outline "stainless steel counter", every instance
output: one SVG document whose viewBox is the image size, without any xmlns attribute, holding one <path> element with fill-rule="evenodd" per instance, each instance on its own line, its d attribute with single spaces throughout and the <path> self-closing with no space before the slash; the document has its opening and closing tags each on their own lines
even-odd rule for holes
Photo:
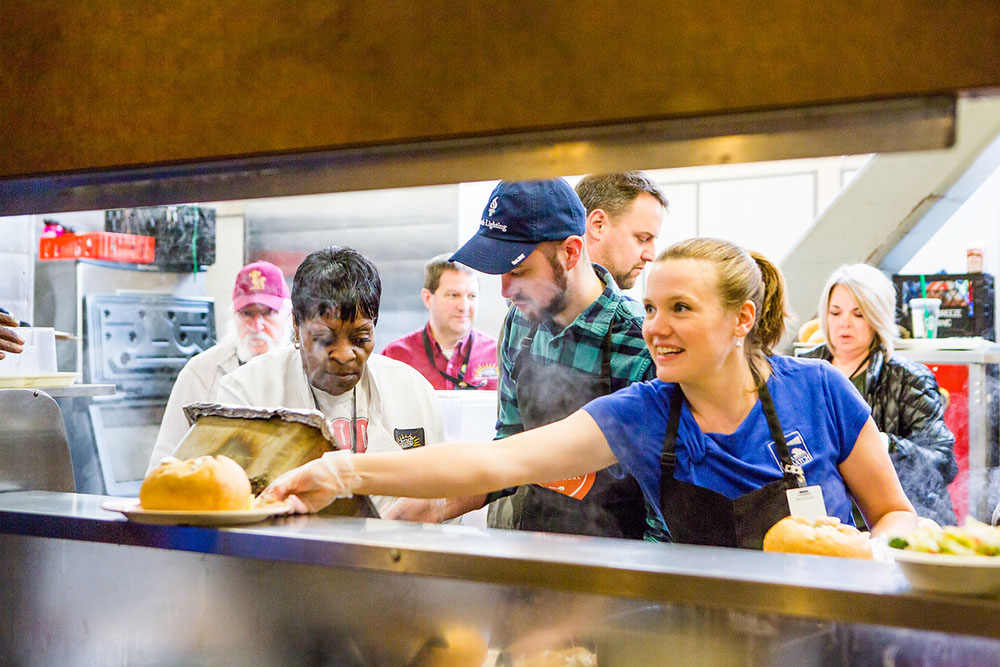
<svg viewBox="0 0 1000 667">
<path fill-rule="evenodd" d="M 1000 649 L 1000 600 L 913 593 L 895 564 L 677 545 L 670 545 L 374 520 L 295 516 L 239 528 L 217 529 L 133 524 L 99 506 L 106 497 L 42 492 L 0 493 L 0 600 L 15 621 L 0 631 L 0 652 L 15 645 L 26 656 L 42 651 L 46 661 L 76 655 L 53 647 L 89 645 L 89 634 L 73 625 L 90 623 L 94 633 L 106 615 L 145 629 L 121 634 L 120 641 L 146 660 L 164 648 L 155 628 L 184 639 L 184 651 L 170 653 L 178 662 L 222 650 L 233 656 L 234 645 L 273 625 L 296 628 L 288 640 L 297 650 L 317 637 L 303 637 L 296 622 L 324 630 L 322 637 L 351 636 L 351 650 L 374 658 L 356 664 L 392 664 L 419 649 L 423 637 L 446 622 L 463 622 L 482 629 L 495 649 L 543 628 L 564 640 L 568 621 L 572 637 L 619 636 L 607 627 L 607 619 L 639 614 L 655 628 L 632 645 L 658 651 L 671 633 L 733 634 L 733 613 L 770 624 L 781 638 L 803 637 L 804 629 L 881 625 L 906 629 L 907 637 L 954 633 L 991 638 L 989 650 Z M 17 634 L 35 623 L 50 624 L 59 617 L 58 641 Z M 221 648 L 204 637 L 206 622 L 213 634 L 230 627 Z M 720 651 L 746 650 L 746 637 L 733 637 Z M 286 659 L 257 646 L 260 664 Z M 366 636 L 381 622 L 389 623 L 390 635 Z"/>
</svg>

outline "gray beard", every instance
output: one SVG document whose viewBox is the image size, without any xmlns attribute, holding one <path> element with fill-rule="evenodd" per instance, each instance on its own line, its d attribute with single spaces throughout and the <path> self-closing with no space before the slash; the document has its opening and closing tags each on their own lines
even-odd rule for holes
<svg viewBox="0 0 1000 667">
<path fill-rule="evenodd" d="M 254 357 L 255 353 L 251 350 L 247 340 L 249 337 L 240 337 L 237 343 L 237 355 L 241 363 L 245 363 Z M 270 341 L 268 351 L 277 347 L 277 343 L 269 336 L 265 334 L 258 334 L 262 337 Z"/>
</svg>

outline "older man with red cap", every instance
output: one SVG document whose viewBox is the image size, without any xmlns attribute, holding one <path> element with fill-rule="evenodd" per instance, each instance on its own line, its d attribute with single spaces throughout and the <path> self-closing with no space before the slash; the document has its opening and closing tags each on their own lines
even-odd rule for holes
<svg viewBox="0 0 1000 667">
<path fill-rule="evenodd" d="M 154 468 L 162 458 L 171 454 L 189 429 L 182 407 L 192 402 L 215 401 L 220 379 L 254 357 L 290 342 L 291 305 L 290 292 L 280 268 L 266 261 L 259 261 L 244 266 L 237 275 L 232 297 L 234 326 L 216 345 L 192 357 L 180 372 L 170 395 L 148 468 Z"/>
</svg>

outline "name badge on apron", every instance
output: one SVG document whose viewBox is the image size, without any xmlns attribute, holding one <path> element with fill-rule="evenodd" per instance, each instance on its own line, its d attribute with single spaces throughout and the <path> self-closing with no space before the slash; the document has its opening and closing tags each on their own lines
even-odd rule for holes
<svg viewBox="0 0 1000 667">
<path fill-rule="evenodd" d="M 786 491 L 790 513 L 792 517 L 801 517 L 811 521 L 814 521 L 827 516 L 822 490 L 818 484 L 805 487 L 790 489 Z"/>
</svg>

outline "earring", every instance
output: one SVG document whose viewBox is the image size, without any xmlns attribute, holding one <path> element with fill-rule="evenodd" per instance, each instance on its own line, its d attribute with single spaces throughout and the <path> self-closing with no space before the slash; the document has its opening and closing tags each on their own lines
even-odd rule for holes
<svg viewBox="0 0 1000 667">
<path fill-rule="evenodd" d="M 737 339 L 735 343 L 735 346 L 738 348 L 743 347 L 743 340 L 741 339 Z"/>
<path fill-rule="evenodd" d="M 293 346 L 295 349 L 299 349 L 300 345 L 299 341 L 298 336 L 293 334 L 292 341 Z"/>
</svg>

